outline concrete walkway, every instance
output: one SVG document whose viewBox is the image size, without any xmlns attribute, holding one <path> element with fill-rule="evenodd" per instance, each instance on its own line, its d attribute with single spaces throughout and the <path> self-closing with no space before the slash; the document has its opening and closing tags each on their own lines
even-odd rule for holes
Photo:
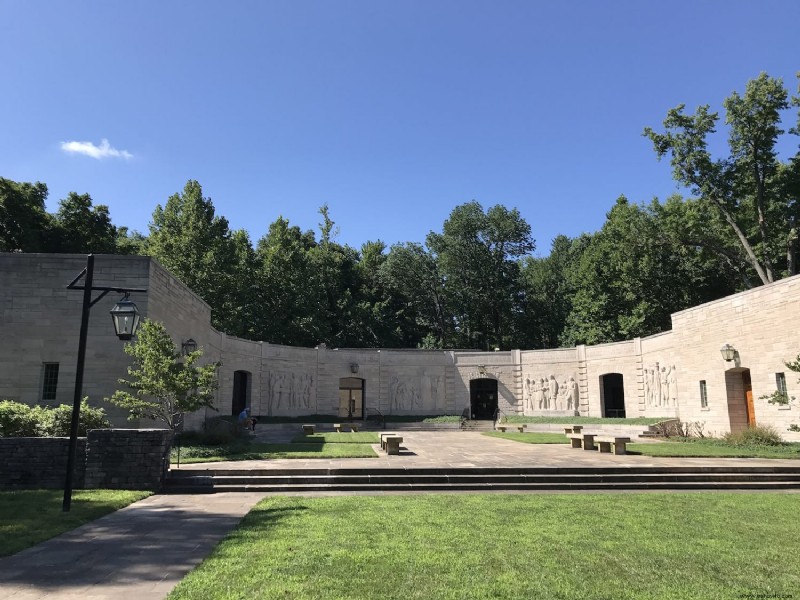
<svg viewBox="0 0 800 600">
<path fill-rule="evenodd" d="M 207 495 L 156 495 L 8 558 L 0 559 L 0 598 L 18 600 L 41 598 L 49 600 L 90 600 L 111 599 L 152 600 L 164 598 L 181 579 L 207 556 L 215 546 L 265 494 L 259 493 L 222 493 Z M 403 431 L 402 455 L 390 457 L 384 454 L 372 459 L 304 460 L 291 459 L 283 460 L 193 464 L 190 468 L 255 468 L 446 467 L 535 466 L 564 468 L 605 466 L 746 465 L 757 466 L 800 465 L 799 461 L 755 459 L 692 459 L 654 458 L 636 455 L 619 456 L 572 449 L 566 445 L 529 445 L 467 432 L 447 431 L 436 432 Z"/>
<path fill-rule="evenodd" d="M 36 599 L 59 600 L 159 600 L 166 597 L 188 572 L 198 565 L 264 494 L 254 493 L 225 493 L 209 495 L 155 495 L 10 557 L 0 559 L 0 598 L 7 600 L 31 600 Z"/>
</svg>

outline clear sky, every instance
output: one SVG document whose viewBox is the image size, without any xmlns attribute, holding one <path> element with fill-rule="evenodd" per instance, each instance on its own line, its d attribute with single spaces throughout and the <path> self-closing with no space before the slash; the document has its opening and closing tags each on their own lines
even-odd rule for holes
<svg viewBox="0 0 800 600">
<path fill-rule="evenodd" d="M 108 204 L 115 224 L 146 232 L 154 207 L 182 189 L 187 179 L 197 179 L 233 228 L 246 228 L 254 244 L 280 214 L 304 229 L 317 229 L 319 206 L 326 202 L 340 230 L 339 241 L 358 247 L 367 240 L 423 242 L 428 230 L 438 230 L 454 206 L 475 199 L 486 208 L 498 203 L 518 208 L 532 227 L 538 254 L 546 254 L 555 235 L 596 231 L 619 194 L 639 202 L 681 191 L 672 181 L 668 162 L 658 162 L 649 142 L 641 134 L 645 125 L 659 128 L 668 109 L 684 102 L 691 110 L 706 102 L 719 111 L 723 99 L 762 71 L 781 78 L 796 93 L 800 57 L 800 3 L 796 0 L 585 1 L 437 0 L 71 1 L 0 0 L 0 175 L 18 181 L 43 181 L 50 187 L 49 211 L 70 191 L 90 194 L 96 204 Z M 792 112 L 785 122 L 787 129 L 796 122 Z M 798 150 L 794 137 L 786 152 Z"/>
</svg>

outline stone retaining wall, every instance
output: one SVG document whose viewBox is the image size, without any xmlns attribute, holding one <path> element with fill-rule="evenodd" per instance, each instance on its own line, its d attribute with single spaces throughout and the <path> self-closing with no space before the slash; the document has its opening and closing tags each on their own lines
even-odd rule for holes
<svg viewBox="0 0 800 600">
<path fill-rule="evenodd" d="M 76 454 L 76 461 L 73 484 L 74 488 L 139 489 L 156 490 L 160 488 L 169 465 L 169 454 L 171 443 L 171 432 L 167 430 L 109 430 L 89 430 L 87 438 L 79 438 Z M 58 489 L 64 487 L 69 438 L 0 438 L 0 489 Z"/>
<path fill-rule="evenodd" d="M 65 481 L 69 442 L 69 438 L 0 438 L 0 489 L 28 489 L 37 488 L 54 489 L 63 488 Z M 76 453 L 78 458 L 73 479 L 73 486 L 80 489 L 84 486 L 85 461 L 80 459 L 86 455 L 86 438 L 79 438 Z"/>
</svg>

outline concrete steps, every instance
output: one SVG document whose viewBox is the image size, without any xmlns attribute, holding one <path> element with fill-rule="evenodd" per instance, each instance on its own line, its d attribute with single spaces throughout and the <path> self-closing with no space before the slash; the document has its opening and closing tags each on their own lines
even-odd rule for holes
<svg viewBox="0 0 800 600">
<path fill-rule="evenodd" d="M 540 468 L 458 468 L 360 469 L 256 469 L 252 470 L 183 468 L 170 471 L 162 491 L 169 493 L 203 493 L 253 491 L 272 492 L 314 492 L 337 491 L 341 492 L 410 491 L 474 491 L 511 490 L 524 491 L 565 490 L 578 491 L 607 490 L 628 490 L 753 489 L 770 490 L 800 489 L 800 467 L 676 467 Z"/>
<path fill-rule="evenodd" d="M 494 431 L 494 420 L 470 420 L 464 421 L 463 425 L 460 430 L 467 431 L 475 432 L 488 431 Z"/>
</svg>

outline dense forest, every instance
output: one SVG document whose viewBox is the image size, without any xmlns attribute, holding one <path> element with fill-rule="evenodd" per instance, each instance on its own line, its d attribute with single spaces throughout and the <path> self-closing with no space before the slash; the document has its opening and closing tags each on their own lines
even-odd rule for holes
<svg viewBox="0 0 800 600">
<path fill-rule="evenodd" d="M 0 179 L 0 251 L 141 254 L 153 256 L 210 304 L 214 326 L 232 335 L 274 343 L 311 346 L 324 342 L 333 347 L 540 348 L 600 343 L 653 334 L 670 328 L 670 313 L 796 273 L 800 211 L 800 152 L 785 162 L 778 157 L 782 113 L 800 104 L 800 97 L 790 97 L 782 81 L 763 74 L 747 83 L 743 96 L 735 92 L 724 101 L 729 154 L 715 158 L 707 148 L 721 117 L 706 105 L 687 115 L 683 105 L 669 111 L 661 131 L 645 129 L 658 158 L 669 157 L 675 179 L 692 192 L 690 197 L 675 196 L 641 205 L 618 197 L 599 232 L 573 237 L 557 236 L 546 258 L 536 257 L 532 229 L 517 210 L 498 205 L 486 208 L 474 201 L 455 207 L 439 231 L 431 231 L 424 241 L 387 246 L 379 240 L 367 241 L 358 249 L 336 242 L 335 224 L 327 206 L 320 208 L 319 231 L 302 231 L 280 216 L 254 245 L 246 231 L 231 229 L 195 180 L 155 208 L 147 235 L 113 224 L 107 205 L 94 204 L 89 194 L 69 193 L 53 214 L 46 211 L 47 185 Z M 798 124 L 787 133 L 800 135 Z"/>
</svg>

